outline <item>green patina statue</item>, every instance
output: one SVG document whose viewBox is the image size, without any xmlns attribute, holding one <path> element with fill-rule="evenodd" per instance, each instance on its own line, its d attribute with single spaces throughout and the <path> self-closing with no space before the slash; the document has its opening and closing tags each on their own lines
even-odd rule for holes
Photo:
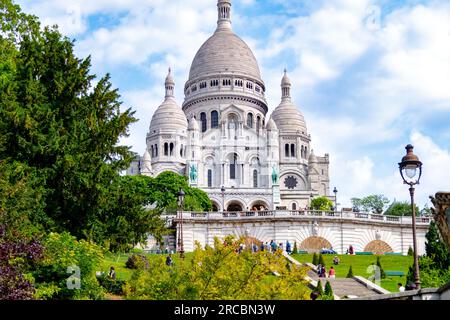
<svg viewBox="0 0 450 320">
<path fill-rule="evenodd" d="M 195 165 L 193 163 L 190 167 L 190 178 L 191 182 L 195 182 L 197 179 L 197 169 Z"/>
<path fill-rule="evenodd" d="M 272 170 L 272 183 L 275 184 L 277 183 L 278 179 L 278 175 L 277 170 L 275 165 L 273 165 Z"/>
</svg>

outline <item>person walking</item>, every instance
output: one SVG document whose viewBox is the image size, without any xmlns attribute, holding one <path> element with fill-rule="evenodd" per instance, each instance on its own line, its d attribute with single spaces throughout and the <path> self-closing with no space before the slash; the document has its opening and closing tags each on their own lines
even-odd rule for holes
<svg viewBox="0 0 450 320">
<path fill-rule="evenodd" d="M 329 272 L 329 278 L 330 278 L 334 279 L 335 277 L 335 270 L 333 266 L 331 266 Z"/>
<path fill-rule="evenodd" d="M 291 254 L 292 250 L 291 249 L 291 245 L 289 241 L 287 239 L 286 246 L 286 252 L 289 254 Z"/>
</svg>

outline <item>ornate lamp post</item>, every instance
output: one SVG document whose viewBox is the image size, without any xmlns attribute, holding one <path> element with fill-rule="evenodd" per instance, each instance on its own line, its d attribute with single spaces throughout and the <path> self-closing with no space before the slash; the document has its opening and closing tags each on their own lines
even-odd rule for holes
<svg viewBox="0 0 450 320">
<path fill-rule="evenodd" d="M 409 188 L 411 200 L 412 217 L 413 235 L 414 264 L 414 272 L 416 289 L 420 289 L 420 278 L 418 260 L 417 246 L 416 241 L 416 222 L 414 200 L 414 185 L 418 184 L 422 173 L 422 163 L 419 159 L 413 152 L 413 147 L 410 143 L 404 148 L 407 150 L 407 154 L 403 157 L 401 162 L 399 164 L 399 168 L 401 176 L 405 184 L 407 184 L 411 187 Z"/>
<path fill-rule="evenodd" d="M 180 256 L 180 258 L 184 259 L 184 254 L 183 235 L 183 212 L 184 198 L 185 194 L 181 187 L 178 193 L 178 206 L 180 214 L 180 228 L 179 233 L 178 244 Z"/>
<path fill-rule="evenodd" d="M 225 209 L 224 202 L 225 188 L 224 186 L 221 187 L 222 201 L 222 210 L 224 213 Z"/>
<path fill-rule="evenodd" d="M 337 211 L 337 193 L 338 191 L 335 186 L 333 192 L 335 195 L 335 211 Z"/>
</svg>

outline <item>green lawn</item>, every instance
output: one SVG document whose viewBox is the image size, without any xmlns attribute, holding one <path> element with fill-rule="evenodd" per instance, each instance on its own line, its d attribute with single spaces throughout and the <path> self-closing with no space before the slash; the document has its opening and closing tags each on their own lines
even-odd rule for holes
<svg viewBox="0 0 450 320">
<path fill-rule="evenodd" d="M 372 264 L 376 263 L 377 255 L 338 255 L 341 264 L 334 266 L 332 262 L 334 255 L 327 254 L 323 255 L 327 272 L 332 265 L 336 271 L 336 277 L 346 277 L 351 264 L 354 275 L 361 276 L 368 279 L 372 274 L 367 272 L 367 267 Z M 413 263 L 413 256 L 380 255 L 380 259 L 381 265 L 384 270 L 399 271 L 403 271 L 406 275 L 402 277 L 397 276 L 387 277 L 381 280 L 381 286 L 386 289 L 392 292 L 398 292 L 397 283 L 400 282 L 405 285 L 408 269 Z M 312 263 L 313 254 L 294 254 L 291 256 L 300 262 L 307 262 Z"/>
<path fill-rule="evenodd" d="M 100 271 L 107 273 L 112 265 L 116 272 L 117 279 L 122 280 L 129 280 L 132 274 L 133 270 L 125 267 L 125 263 L 132 254 L 133 253 L 106 253 Z M 145 254 L 150 259 L 162 259 L 164 262 L 168 254 L 152 254 Z M 179 254 L 173 254 L 172 257 L 175 264 L 177 264 L 179 260 Z M 185 259 L 189 260 L 191 256 L 191 253 L 185 253 Z"/>
</svg>

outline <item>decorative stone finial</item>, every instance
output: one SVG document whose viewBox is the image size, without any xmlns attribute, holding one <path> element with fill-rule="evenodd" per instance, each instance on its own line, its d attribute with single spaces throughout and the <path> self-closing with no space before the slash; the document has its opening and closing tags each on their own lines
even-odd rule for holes
<svg viewBox="0 0 450 320">
<path fill-rule="evenodd" d="M 166 92 L 165 97 L 166 99 L 170 97 L 174 97 L 174 89 L 175 83 L 173 78 L 171 74 L 171 69 L 169 66 L 168 70 L 168 74 L 165 80 L 165 88 Z"/>
<path fill-rule="evenodd" d="M 218 19 L 216 32 L 218 31 L 231 30 L 231 0 L 218 0 L 218 5 L 217 3 L 218 11 Z"/>
<path fill-rule="evenodd" d="M 287 71 L 285 67 L 284 72 L 284 74 L 281 82 L 282 94 L 282 100 L 290 100 L 291 98 L 290 92 L 291 84 L 290 80 L 287 75 Z"/>
</svg>

